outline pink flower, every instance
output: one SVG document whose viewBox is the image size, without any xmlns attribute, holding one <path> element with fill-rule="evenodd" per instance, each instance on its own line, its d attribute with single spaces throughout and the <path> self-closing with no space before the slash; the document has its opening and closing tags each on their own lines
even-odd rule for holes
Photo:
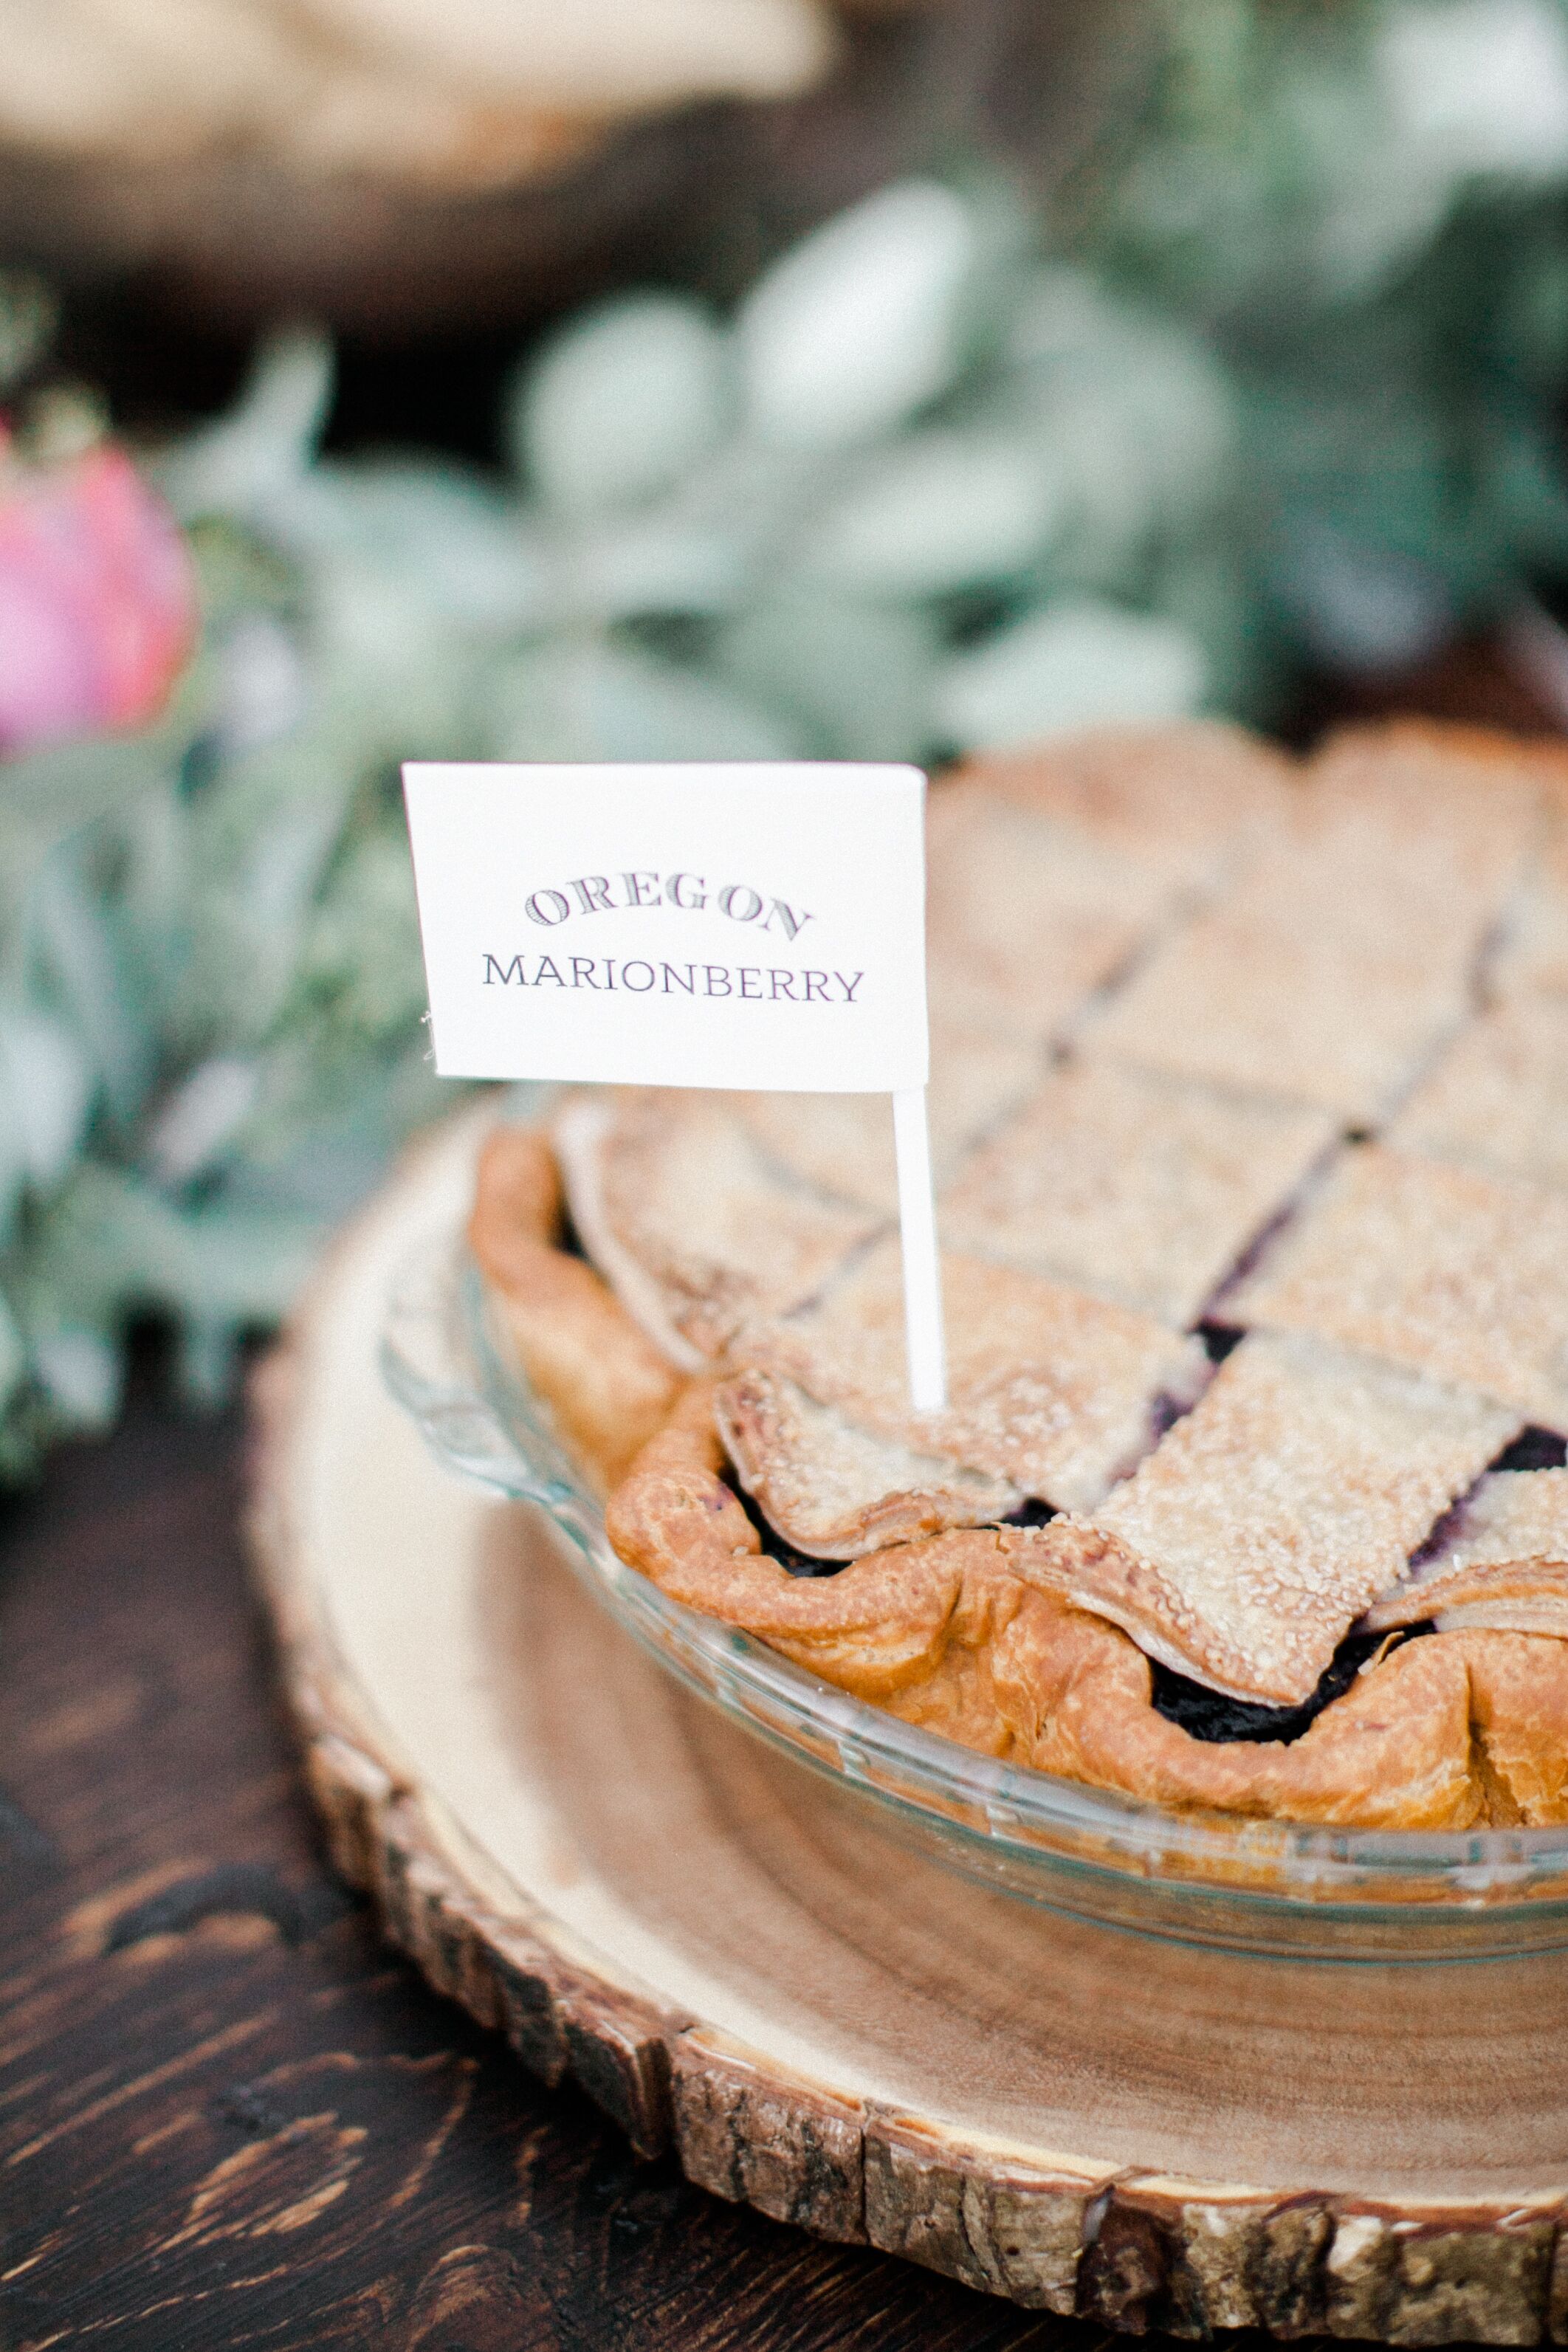
<svg viewBox="0 0 1568 2352">
<path fill-rule="evenodd" d="M 192 646 L 195 622 L 194 578 L 188 552 L 172 516 L 118 447 L 101 444 L 59 463 L 24 464 L 0 425 L 0 757 L 71 737 L 138 727 L 156 717 Z"/>
</svg>

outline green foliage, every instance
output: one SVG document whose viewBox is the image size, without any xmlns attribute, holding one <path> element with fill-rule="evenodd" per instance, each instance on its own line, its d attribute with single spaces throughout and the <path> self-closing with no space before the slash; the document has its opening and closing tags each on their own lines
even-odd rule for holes
<svg viewBox="0 0 1568 2352">
<path fill-rule="evenodd" d="M 273 341 L 236 412 L 159 457 L 159 478 L 191 533 L 204 584 L 204 642 L 174 709 L 150 736 L 30 757 L 0 773 L 0 1472 L 23 1469 L 46 1440 L 113 1413 L 125 1319 L 143 1308 L 174 1318 L 191 1394 L 222 1394 L 239 1333 L 282 1310 L 319 1236 L 443 1097 L 423 1055 L 423 993 L 395 772 L 402 758 L 938 757 L 1100 719 L 1217 707 L 1262 717 L 1302 656 L 1355 666 L 1424 653 L 1460 617 L 1505 610 L 1527 567 L 1568 567 L 1568 500 L 1554 418 L 1568 376 L 1568 12 L 1549 0 L 1162 0 L 1145 97 L 1040 219 L 981 177 L 889 187 L 775 262 L 727 320 L 681 294 L 628 294 L 571 322 L 518 375 L 505 424 L 510 480 L 419 457 L 345 463 L 319 456 L 331 355 L 308 335 Z M 36 290 L 0 281 L 0 374 L 21 368 L 48 326 Z"/>
</svg>

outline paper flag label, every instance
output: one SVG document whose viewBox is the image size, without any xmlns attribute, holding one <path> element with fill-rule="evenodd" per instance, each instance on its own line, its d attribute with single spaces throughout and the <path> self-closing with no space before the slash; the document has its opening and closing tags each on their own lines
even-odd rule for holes
<svg viewBox="0 0 1568 2352">
<path fill-rule="evenodd" d="M 821 763 L 591 765 L 416 763 L 403 771 L 437 1067 L 443 1076 L 809 1091 L 891 1092 L 924 1086 L 928 1069 L 924 933 L 923 776 L 911 767 Z"/>
</svg>

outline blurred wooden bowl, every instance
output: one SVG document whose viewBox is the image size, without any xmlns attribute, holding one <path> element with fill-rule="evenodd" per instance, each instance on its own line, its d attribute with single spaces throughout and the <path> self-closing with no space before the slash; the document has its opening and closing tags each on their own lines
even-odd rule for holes
<svg viewBox="0 0 1568 2352">
<path fill-rule="evenodd" d="M 441 188 L 365 176 L 309 176 L 250 155 L 138 163 L 0 150 L 0 258 L 37 267 L 68 289 L 131 288 L 173 318 L 229 332 L 288 313 L 315 316 L 351 334 L 396 342 L 419 334 L 507 329 L 637 276 L 699 279 L 721 295 L 742 285 L 766 257 L 809 224 L 899 173 L 941 162 L 1003 127 L 1008 142 L 1075 160 L 1088 122 L 1119 100 L 1088 28 L 1107 14 L 1079 0 L 848 0 L 842 57 L 828 79 L 806 96 L 774 104 L 707 103 L 621 127 L 517 185 Z"/>
</svg>

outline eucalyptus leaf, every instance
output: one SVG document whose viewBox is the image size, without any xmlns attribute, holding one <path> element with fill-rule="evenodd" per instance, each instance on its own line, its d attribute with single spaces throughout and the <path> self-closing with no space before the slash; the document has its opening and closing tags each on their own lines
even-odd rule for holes
<svg viewBox="0 0 1568 2352">
<path fill-rule="evenodd" d="M 58 309 L 49 288 L 29 272 L 9 268 L 0 272 L 0 392 L 6 392 L 23 377 L 46 349 L 52 336 Z"/>
<path fill-rule="evenodd" d="M 180 1316 L 251 1325 L 273 1320 L 287 1308 L 310 1265 L 318 1237 L 312 1220 L 239 1211 L 184 1210 L 130 1171 L 87 1165 L 50 1206 L 42 1223 L 48 1267 L 47 1296 L 55 1323 L 68 1330 L 120 1322 L 134 1312 L 164 1307 Z"/>
<path fill-rule="evenodd" d="M 763 439 L 816 450 L 847 447 L 896 426 L 951 385 L 965 358 L 967 303 L 980 253 L 977 226 L 959 194 L 931 181 L 907 181 L 883 190 L 816 231 L 763 276 L 742 306 L 737 324 L 746 415 L 751 429 Z"/>
<path fill-rule="evenodd" d="M 220 1408 L 235 1390 L 240 1358 L 241 1331 L 233 1324 L 221 1319 L 191 1317 L 181 1325 L 176 1357 L 176 1378 L 181 1396 L 198 1412 L 212 1412 Z"/>
<path fill-rule="evenodd" d="M 229 414 L 164 455 L 156 473 L 161 488 L 182 518 L 223 515 L 251 522 L 262 521 L 272 504 L 294 486 L 313 458 L 331 404 L 334 373 L 332 352 L 323 336 L 306 330 L 285 330 L 272 336 L 261 350 L 239 403 Z"/>
<path fill-rule="evenodd" d="M 510 437 L 517 468 L 548 508 L 565 515 L 605 514 L 637 506 L 670 488 L 717 445 L 730 423 L 733 406 L 732 365 L 727 340 L 710 315 L 690 299 L 649 294 L 625 298 L 578 319 L 556 335 L 522 377 L 511 398 Z"/>
<path fill-rule="evenodd" d="M 383 460 L 373 471 L 327 460 L 290 481 L 268 511 L 268 528 L 278 543 L 303 564 L 340 568 L 360 596 L 372 581 L 397 585 L 406 610 L 467 629 L 504 632 L 534 625 L 547 610 L 544 541 L 496 485 L 457 463 L 398 457 Z"/>
<path fill-rule="evenodd" d="M 748 550 L 743 531 L 731 523 L 710 524 L 655 511 L 583 530 L 557 558 L 558 621 L 575 616 L 592 625 L 645 616 L 721 612 L 740 601 L 745 588 Z"/>
<path fill-rule="evenodd" d="M 931 739 L 931 685 L 942 642 L 935 621 L 917 610 L 869 605 L 815 593 L 784 595 L 739 615 L 717 635 L 711 653 L 715 667 L 759 706 L 777 710 L 816 755 L 866 760 L 921 759 Z"/>
<path fill-rule="evenodd" d="M 118 1412 L 122 1385 L 122 1370 L 116 1340 L 109 1332 L 80 1327 L 65 1327 L 35 1333 L 30 1348 L 31 1368 L 63 1426 L 89 1434 L 109 1428 Z"/>
<path fill-rule="evenodd" d="M 784 719 L 753 708 L 744 698 L 698 672 L 626 646 L 591 638 L 580 645 L 558 645 L 525 655 L 494 677 L 490 754 L 497 758 L 542 761 L 777 760 L 797 756 L 802 745 Z"/>
<path fill-rule="evenodd" d="M 1041 438 L 948 429 L 913 434 L 868 461 L 857 476 L 836 488 L 797 548 L 796 562 L 803 572 L 841 590 L 870 598 L 921 599 L 1008 578 L 1037 560 L 1048 544 L 1062 517 L 1063 488 L 1059 467 Z"/>
<path fill-rule="evenodd" d="M 1433 567 L 1399 551 L 1373 547 L 1316 515 L 1298 517 L 1279 545 L 1273 574 L 1277 593 L 1291 612 L 1302 638 L 1321 659 L 1352 673 L 1368 673 L 1412 665 L 1432 655 L 1452 631 L 1455 617 L 1441 576 Z"/>
<path fill-rule="evenodd" d="M 117 934 L 116 917 L 94 888 L 92 877 L 79 859 L 62 850 L 44 865 L 35 885 L 32 902 L 41 956 L 86 1047 L 113 1116 L 124 1125 L 135 1117 L 153 1076 L 156 1045 L 135 995 Z"/>
<path fill-rule="evenodd" d="M 1430 174 L 1450 184 L 1475 173 L 1560 180 L 1568 173 L 1568 18 L 1554 0 L 1396 0 L 1383 11 L 1374 41 L 1373 66 L 1394 131 Z"/>
<path fill-rule="evenodd" d="M 143 1157 L 159 1182 L 173 1187 L 184 1186 L 218 1161 L 257 1106 L 262 1085 L 262 1068 L 256 1057 L 219 1053 L 196 1066 L 160 1107 L 147 1132 Z"/>
<path fill-rule="evenodd" d="M 0 1086 L 0 1255 L 12 1238 L 30 1173 L 28 1150 L 9 1086 Z"/>
<path fill-rule="evenodd" d="M 8 940 L 14 943 L 26 896 L 46 862 L 66 844 L 166 786 L 173 763 L 168 748 L 158 733 L 141 738 L 76 744 L 38 751 L 0 765 L 0 955 Z"/>
<path fill-rule="evenodd" d="M 1197 336 L 1110 294 L 1082 271 L 1053 268 L 1034 275 L 1010 321 L 1005 407 L 1019 435 L 1030 429 L 1056 462 L 1060 504 L 1079 577 L 1112 580 L 1123 573 L 1129 558 L 1160 530 L 1215 509 L 1233 484 L 1239 436 L 1238 403 L 1223 370 Z"/>
<path fill-rule="evenodd" d="M 1160 720 L 1190 715 L 1203 705 L 1207 681 L 1203 648 L 1174 621 L 1086 601 L 1055 605 L 1011 626 L 951 661 L 936 684 L 938 719 L 953 744 L 964 749 L 1005 747 L 1106 723 Z"/>
<path fill-rule="evenodd" d="M 29 1359 L 26 1340 L 4 1295 L 0 1292 L 0 1413 L 12 1400 L 26 1378 Z"/>
<path fill-rule="evenodd" d="M 0 1001 L 0 1123 L 12 1139 L 20 1172 L 36 1187 L 48 1188 L 65 1174 L 85 1134 L 94 1090 L 94 1076 L 76 1034 L 65 1022 L 35 1006 Z"/>
</svg>

